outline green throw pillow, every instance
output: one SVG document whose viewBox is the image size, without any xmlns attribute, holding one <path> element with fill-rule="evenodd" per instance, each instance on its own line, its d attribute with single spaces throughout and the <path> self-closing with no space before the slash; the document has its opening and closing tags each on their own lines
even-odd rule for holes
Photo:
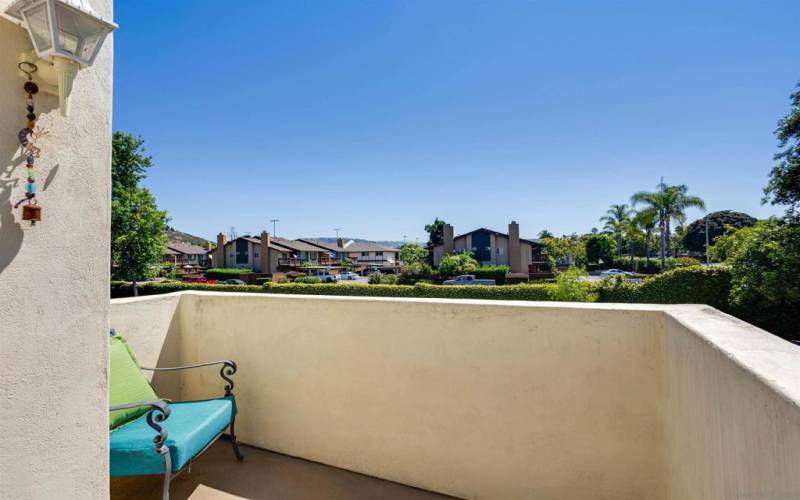
<svg viewBox="0 0 800 500">
<path fill-rule="evenodd" d="M 109 402 L 110 406 L 157 400 L 157 396 L 143 374 L 135 357 L 124 339 L 119 336 L 112 336 L 110 343 L 110 375 Z M 149 411 L 150 406 L 144 406 L 123 410 L 111 411 L 109 417 L 110 429 L 113 429 Z"/>
</svg>

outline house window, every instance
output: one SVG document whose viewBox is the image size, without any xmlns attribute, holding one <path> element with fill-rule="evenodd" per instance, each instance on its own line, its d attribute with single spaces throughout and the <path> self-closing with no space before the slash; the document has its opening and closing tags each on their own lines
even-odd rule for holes
<svg viewBox="0 0 800 500">
<path fill-rule="evenodd" d="M 383 256 L 383 252 L 381 251 L 377 252 L 375 254 L 376 257 L 381 257 Z"/>
<path fill-rule="evenodd" d="M 361 256 L 363 257 L 367 257 L 368 256 L 368 252 L 361 252 Z"/>
<path fill-rule="evenodd" d="M 503 255 L 503 249 L 499 247 L 496 250 L 497 255 Z"/>
<path fill-rule="evenodd" d="M 259 257 L 259 253 L 258 252 L 254 252 L 254 258 L 258 258 Z"/>
</svg>

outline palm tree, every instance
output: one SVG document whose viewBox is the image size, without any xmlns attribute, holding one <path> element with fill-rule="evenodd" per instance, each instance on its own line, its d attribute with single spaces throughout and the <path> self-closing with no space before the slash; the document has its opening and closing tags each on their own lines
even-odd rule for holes
<svg viewBox="0 0 800 500">
<path fill-rule="evenodd" d="M 636 238 L 641 235 L 641 224 L 639 219 L 634 215 L 625 222 L 623 226 L 624 234 L 628 238 L 630 246 L 630 261 L 631 271 L 636 271 L 635 264 Z"/>
<path fill-rule="evenodd" d="M 656 210 L 652 208 L 646 208 L 637 212 L 634 218 L 637 224 L 645 232 L 645 247 L 646 261 L 649 267 L 650 259 L 650 244 L 652 233 L 658 221 L 658 214 Z"/>
<path fill-rule="evenodd" d="M 617 242 L 617 254 L 621 257 L 622 251 L 622 241 L 625 230 L 625 227 L 629 220 L 632 212 L 627 204 L 615 204 L 610 207 L 604 216 L 598 220 L 605 223 L 604 230 L 613 235 Z"/>
<path fill-rule="evenodd" d="M 705 203 L 701 198 L 687 194 L 689 188 L 685 185 L 666 185 L 662 180 L 657 186 L 657 191 L 653 192 L 641 191 L 634 194 L 631 198 L 631 203 L 635 206 L 640 203 L 646 205 L 646 209 L 652 210 L 656 213 L 659 224 L 660 240 L 660 254 L 662 271 L 666 266 L 666 257 L 670 250 L 671 221 L 682 223 L 685 219 L 685 209 L 693 207 L 705 210 Z"/>
</svg>

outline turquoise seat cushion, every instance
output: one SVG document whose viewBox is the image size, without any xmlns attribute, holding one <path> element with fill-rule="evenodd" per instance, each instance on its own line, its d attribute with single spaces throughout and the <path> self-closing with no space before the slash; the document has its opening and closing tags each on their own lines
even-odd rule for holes
<svg viewBox="0 0 800 500">
<path fill-rule="evenodd" d="M 219 399 L 170 403 L 170 416 L 160 424 L 168 433 L 166 444 L 170 452 L 173 472 L 177 472 L 201 451 L 229 425 L 236 412 L 235 400 L 232 396 Z M 111 477 L 156 474 L 164 474 L 164 462 L 162 456 L 155 453 L 153 439 L 157 432 L 147 424 L 146 415 L 143 415 L 110 433 L 110 467 Z"/>
</svg>

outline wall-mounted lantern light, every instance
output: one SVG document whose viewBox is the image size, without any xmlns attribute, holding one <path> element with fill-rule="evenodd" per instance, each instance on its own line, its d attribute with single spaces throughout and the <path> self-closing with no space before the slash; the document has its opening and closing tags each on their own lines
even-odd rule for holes
<svg viewBox="0 0 800 500">
<path fill-rule="evenodd" d="M 72 83 L 79 68 L 92 65 L 107 35 L 117 28 L 117 24 L 103 19 L 94 12 L 87 0 L 19 0 L 4 11 L 7 16 L 23 24 L 27 29 L 35 50 L 21 55 L 20 61 L 34 63 L 39 69 L 36 74 L 41 90 L 58 96 L 62 115 L 67 116 L 69 109 L 69 98 L 72 88 Z"/>
</svg>

